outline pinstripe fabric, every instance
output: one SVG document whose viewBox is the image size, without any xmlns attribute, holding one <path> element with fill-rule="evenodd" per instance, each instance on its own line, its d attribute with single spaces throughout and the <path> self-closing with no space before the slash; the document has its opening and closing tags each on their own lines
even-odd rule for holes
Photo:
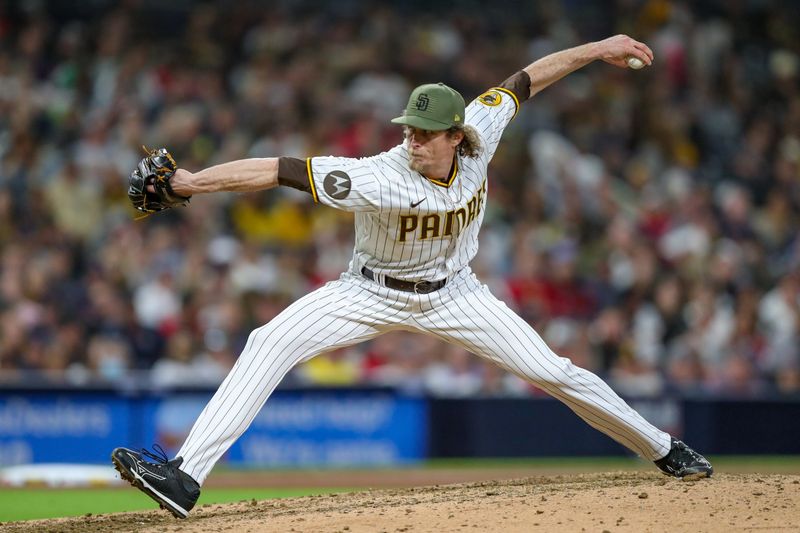
<svg viewBox="0 0 800 533">
<path fill-rule="evenodd" d="M 567 359 L 554 354 L 533 328 L 500 301 L 494 297 L 486 286 L 482 286 L 471 272 L 464 271 L 459 282 L 450 284 L 442 290 L 426 295 L 420 313 L 412 315 L 416 324 L 423 332 L 433 334 L 445 341 L 457 344 L 474 353 L 490 360 L 535 385 L 564 403 L 589 424 L 643 457 L 653 460 L 663 457 L 670 450 L 670 435 L 654 427 L 631 408 L 606 384 L 591 372 L 574 365 Z"/>
<path fill-rule="evenodd" d="M 478 236 L 488 192 L 488 165 L 501 138 L 504 129 L 517 112 L 517 105 L 512 95 L 495 89 L 496 99 L 492 105 L 487 105 L 477 98 L 466 107 L 465 123 L 478 131 L 484 150 L 480 157 L 473 159 L 459 158 L 456 162 L 457 173 L 450 186 L 443 186 L 410 169 L 406 145 L 399 145 L 384 153 L 366 158 L 316 157 L 309 159 L 309 170 L 316 198 L 320 203 L 355 213 L 356 236 L 354 254 L 349 270 L 357 274 L 364 265 L 379 274 L 407 280 L 436 280 L 449 277 L 467 265 L 478 251 Z M 342 188 L 331 187 L 336 171 L 348 175 L 350 191 L 342 198 Z M 430 224 L 438 224 L 439 235 L 423 235 L 421 227 L 426 218 Z M 403 218 L 416 217 L 417 230 L 403 233 Z M 444 228 L 449 215 L 452 219 L 451 233 L 445 235 Z M 463 219 L 456 214 L 463 209 Z"/>
<path fill-rule="evenodd" d="M 643 457 L 655 460 L 669 452 L 670 436 L 651 425 L 632 409 L 595 375 L 554 354 L 531 327 L 491 294 L 467 268 L 458 273 L 445 288 L 425 296 L 393 290 L 350 273 L 295 302 L 268 324 L 253 331 L 239 360 L 197 420 L 178 455 L 186 460 L 180 468 L 201 484 L 220 457 L 247 428 L 283 377 L 293 366 L 318 354 L 369 339 L 394 329 L 415 330 L 458 345 L 501 366 L 527 380 L 564 403 L 589 424 Z"/>
<path fill-rule="evenodd" d="M 483 155 L 487 164 L 492 158 L 500 141 L 504 129 L 516 115 L 518 109 L 516 100 L 504 89 L 494 88 L 483 94 L 494 93 L 495 99 L 492 105 L 485 104 L 481 97 L 472 101 L 465 111 L 465 123 L 474 127 L 481 136 L 485 150 Z"/>
<path fill-rule="evenodd" d="M 370 291 L 352 281 L 352 275 L 345 273 L 341 280 L 329 283 L 292 304 L 266 325 L 252 332 L 244 349 L 233 368 L 198 418 L 178 454 L 185 459 L 181 469 L 202 484 L 212 467 L 221 456 L 248 427 L 269 396 L 292 367 L 301 362 L 321 353 L 367 340 L 393 327 L 408 322 L 407 295 L 396 291 Z"/>
<path fill-rule="evenodd" d="M 596 376 L 552 352 L 534 330 L 479 283 L 467 265 L 478 250 L 478 235 L 488 194 L 488 166 L 504 130 L 517 111 L 517 102 L 509 92 L 494 88 L 467 106 L 465 122 L 478 130 L 485 151 L 476 159 L 457 158 L 449 181 L 437 183 L 409 169 L 407 151 L 403 144 L 377 156 L 360 159 L 329 157 L 309 158 L 307 166 L 314 201 L 355 213 L 356 244 L 350 268 L 338 279 L 296 301 L 269 323 L 253 331 L 236 364 L 199 417 L 178 454 L 185 459 L 181 468 L 201 484 L 222 454 L 245 431 L 283 377 L 294 365 L 326 351 L 360 342 L 394 329 L 415 330 L 460 345 L 524 378 L 566 404 L 587 423 L 649 460 L 663 457 L 669 451 L 670 436 L 645 421 Z M 449 279 L 445 288 L 425 296 L 397 291 L 381 286 L 386 276 L 415 281 Z M 364 265 L 376 273 L 376 283 L 359 275 Z"/>
</svg>

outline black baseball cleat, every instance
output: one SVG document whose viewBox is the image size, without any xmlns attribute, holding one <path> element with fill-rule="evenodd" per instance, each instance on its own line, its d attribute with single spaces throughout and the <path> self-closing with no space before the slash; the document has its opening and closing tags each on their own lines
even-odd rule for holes
<svg viewBox="0 0 800 533">
<path fill-rule="evenodd" d="M 679 440 L 673 437 L 671 441 L 671 448 L 669 453 L 664 458 L 654 461 L 657 466 L 665 474 L 689 481 L 713 476 L 713 467 L 704 457 Z"/>
<path fill-rule="evenodd" d="M 122 478 L 157 502 L 161 508 L 168 510 L 177 518 L 186 518 L 200 496 L 200 488 L 197 482 L 190 476 L 177 468 L 182 464 L 183 459 L 179 457 L 170 461 L 161 446 L 155 445 L 153 449 L 161 455 L 156 455 L 144 449 L 139 452 L 120 447 L 113 450 L 111 458 L 115 468 L 120 472 Z M 152 459 L 157 462 L 147 461 L 144 457 Z"/>
</svg>

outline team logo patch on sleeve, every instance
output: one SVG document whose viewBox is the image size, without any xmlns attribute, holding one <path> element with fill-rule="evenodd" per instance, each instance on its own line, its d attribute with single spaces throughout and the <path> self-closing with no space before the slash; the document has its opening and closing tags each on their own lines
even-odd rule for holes
<svg viewBox="0 0 800 533">
<path fill-rule="evenodd" d="M 348 196 L 351 189 L 351 180 L 348 174 L 342 171 L 337 170 L 329 173 L 325 176 L 323 184 L 325 191 L 329 197 L 339 200 L 346 198 Z"/>
<path fill-rule="evenodd" d="M 489 90 L 484 93 L 478 97 L 478 101 L 485 105 L 490 106 L 495 106 L 499 105 L 502 101 L 502 95 L 499 91 L 493 90 Z"/>
</svg>

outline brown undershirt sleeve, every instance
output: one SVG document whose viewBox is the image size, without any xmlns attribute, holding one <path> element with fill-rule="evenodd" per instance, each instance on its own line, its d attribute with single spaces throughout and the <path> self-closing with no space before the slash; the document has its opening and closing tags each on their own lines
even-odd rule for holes
<svg viewBox="0 0 800 533">
<path fill-rule="evenodd" d="M 530 86 L 531 82 L 530 77 L 524 70 L 520 70 L 502 82 L 499 86 L 513 93 L 517 98 L 520 103 L 524 102 L 530 98 Z"/>
<path fill-rule="evenodd" d="M 312 193 L 311 189 L 306 161 L 301 159 L 290 157 L 279 157 L 278 164 L 278 185 L 291 187 L 305 192 Z"/>
</svg>

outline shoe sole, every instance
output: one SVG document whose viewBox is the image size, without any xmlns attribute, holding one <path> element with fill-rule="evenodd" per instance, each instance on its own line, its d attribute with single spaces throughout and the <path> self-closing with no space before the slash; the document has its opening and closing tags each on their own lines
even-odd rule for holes
<svg viewBox="0 0 800 533">
<path fill-rule="evenodd" d="M 122 479 L 130 483 L 131 485 L 147 495 L 157 503 L 159 504 L 160 508 L 169 511 L 175 518 L 182 519 L 187 518 L 189 513 L 150 486 L 147 481 L 136 473 L 128 470 L 112 453 L 111 458 L 115 469 L 119 472 Z"/>
</svg>

